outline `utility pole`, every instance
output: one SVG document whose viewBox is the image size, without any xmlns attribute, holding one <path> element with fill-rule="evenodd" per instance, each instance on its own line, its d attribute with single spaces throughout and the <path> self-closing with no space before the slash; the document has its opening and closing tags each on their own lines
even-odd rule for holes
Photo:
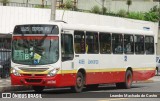
<svg viewBox="0 0 160 101">
<path fill-rule="evenodd" d="M 56 0 L 51 0 L 51 13 L 50 20 L 53 21 L 55 20 L 56 10 Z"/>
<path fill-rule="evenodd" d="M 26 3 L 26 7 L 28 7 L 28 4 L 29 0 L 27 0 Z"/>
<path fill-rule="evenodd" d="M 104 4 L 105 0 L 102 0 L 102 13 L 104 16 Z"/>
</svg>

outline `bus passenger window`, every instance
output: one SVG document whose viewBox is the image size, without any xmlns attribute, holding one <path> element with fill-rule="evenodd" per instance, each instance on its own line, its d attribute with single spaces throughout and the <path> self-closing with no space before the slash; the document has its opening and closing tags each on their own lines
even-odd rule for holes
<svg viewBox="0 0 160 101">
<path fill-rule="evenodd" d="M 133 35 L 124 35 L 124 53 L 127 54 L 133 54 L 134 52 L 134 40 Z"/>
<path fill-rule="evenodd" d="M 123 52 L 123 38 L 122 34 L 112 34 L 112 49 L 114 54 L 122 54 Z"/>
<path fill-rule="evenodd" d="M 110 54 L 111 52 L 111 34 L 107 33 L 101 33 L 99 34 L 100 48 L 100 53 L 103 54 Z"/>
<path fill-rule="evenodd" d="M 62 34 L 61 44 L 62 50 L 62 61 L 71 60 L 72 60 L 74 56 L 73 49 L 73 36 L 68 34 Z"/>
<path fill-rule="evenodd" d="M 135 53 L 138 54 L 144 54 L 144 36 L 142 35 L 135 35 L 134 39 L 135 41 Z"/>
<path fill-rule="evenodd" d="M 96 32 L 86 32 L 86 49 L 87 51 L 86 52 L 90 54 L 95 53 L 93 54 L 99 53 L 98 39 L 98 33 Z"/>
<path fill-rule="evenodd" d="M 77 53 L 81 54 L 85 53 L 85 36 L 84 31 L 75 31 L 74 34 L 74 43 L 75 53 Z"/>
<path fill-rule="evenodd" d="M 145 50 L 146 54 L 154 54 L 154 37 L 152 36 L 146 36 L 145 39 Z"/>
</svg>

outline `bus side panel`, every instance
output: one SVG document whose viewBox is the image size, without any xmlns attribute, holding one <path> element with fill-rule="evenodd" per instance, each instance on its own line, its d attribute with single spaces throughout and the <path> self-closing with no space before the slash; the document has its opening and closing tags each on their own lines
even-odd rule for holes
<svg viewBox="0 0 160 101">
<path fill-rule="evenodd" d="M 125 78 L 125 71 L 126 69 L 124 68 L 123 59 L 124 61 L 123 57 L 125 56 L 121 55 L 116 55 L 114 56 L 110 54 L 101 54 L 98 56 L 95 55 L 95 56 L 91 58 L 89 56 L 87 57 L 89 61 L 90 60 L 93 59 L 98 61 L 98 65 L 97 64 L 95 65 L 93 65 L 98 67 L 98 68 L 91 66 L 91 63 L 90 65 L 88 61 L 88 64 L 86 64 L 87 69 L 92 69 L 92 71 L 87 72 L 86 80 L 86 84 L 96 84 L 107 83 L 111 83 L 124 82 Z"/>
<path fill-rule="evenodd" d="M 113 83 L 120 82 L 124 82 L 125 78 L 125 71 L 126 69 L 124 67 L 124 56 L 120 54 L 114 54 L 116 55 L 110 54 L 100 54 L 99 62 L 100 70 L 100 83 Z"/>
<path fill-rule="evenodd" d="M 98 84 L 111 83 L 124 82 L 124 80 L 125 72 L 121 71 L 121 72 L 116 71 L 118 72 L 103 72 L 91 73 L 87 73 L 86 80 L 86 84 Z"/>
<path fill-rule="evenodd" d="M 101 78 L 103 77 L 100 78 L 101 75 L 102 77 L 101 73 L 99 72 L 88 72 L 86 75 L 86 82 L 87 86 L 89 84 L 99 84 L 101 82 Z"/>
<path fill-rule="evenodd" d="M 139 81 L 146 80 L 154 76 L 155 76 L 155 70 L 146 70 L 142 71 L 133 71 L 133 81 Z"/>
<path fill-rule="evenodd" d="M 156 58 L 155 60 L 155 55 L 139 55 L 135 54 L 137 55 L 129 55 L 127 56 L 128 58 L 127 62 L 125 63 L 127 67 L 128 66 L 131 67 L 133 71 L 133 81 L 137 81 L 146 80 L 154 76 L 155 74 L 155 66 L 156 66 L 155 62 Z"/>
<path fill-rule="evenodd" d="M 66 86 L 74 86 L 76 81 L 76 73 L 73 67 L 73 60 L 69 60 L 67 61 L 63 61 L 62 64 L 62 70 L 61 74 L 62 72 L 61 77 L 62 75 L 61 85 Z"/>
<path fill-rule="evenodd" d="M 67 74 L 63 74 L 61 75 L 62 77 L 61 84 L 62 88 L 64 86 L 75 86 L 76 78 L 76 74 L 74 73 L 68 73 Z"/>
</svg>

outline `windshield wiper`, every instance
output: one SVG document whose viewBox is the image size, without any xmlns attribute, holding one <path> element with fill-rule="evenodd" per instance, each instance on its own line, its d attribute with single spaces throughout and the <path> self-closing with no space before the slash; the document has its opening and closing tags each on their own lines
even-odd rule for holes
<svg viewBox="0 0 160 101">
<path fill-rule="evenodd" d="M 45 40 L 48 35 L 46 33 L 45 36 L 41 37 L 43 38 L 38 42 L 38 46 L 40 44 L 41 45 Z"/>
</svg>

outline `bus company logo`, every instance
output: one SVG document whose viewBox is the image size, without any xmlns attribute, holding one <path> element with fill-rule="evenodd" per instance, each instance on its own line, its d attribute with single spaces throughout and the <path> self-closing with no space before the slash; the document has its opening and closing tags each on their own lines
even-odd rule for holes
<svg viewBox="0 0 160 101">
<path fill-rule="evenodd" d="M 2 93 L 2 98 L 11 98 L 11 93 Z"/>
</svg>

